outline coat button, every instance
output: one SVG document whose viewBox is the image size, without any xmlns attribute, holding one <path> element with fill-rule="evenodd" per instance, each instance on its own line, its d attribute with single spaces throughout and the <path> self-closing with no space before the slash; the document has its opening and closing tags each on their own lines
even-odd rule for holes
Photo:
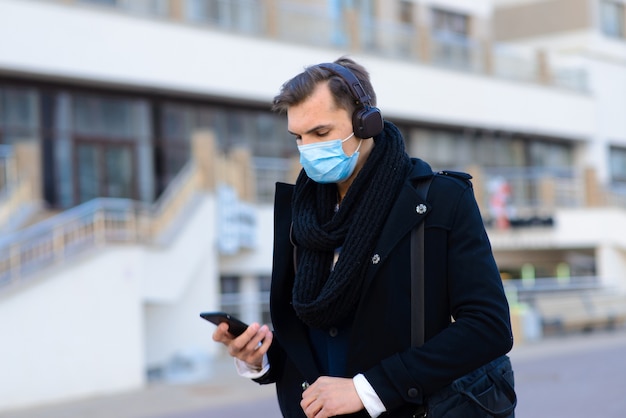
<svg viewBox="0 0 626 418">
<path fill-rule="evenodd" d="M 371 260 L 372 264 L 374 264 L 375 265 L 379 263 L 381 258 L 379 254 L 375 254 L 372 258 Z"/>
<path fill-rule="evenodd" d="M 416 388 L 410 388 L 407 393 L 407 394 L 410 398 L 414 398 L 418 396 L 419 392 Z"/>
<path fill-rule="evenodd" d="M 332 337 L 336 337 L 339 333 L 338 329 L 335 327 L 331 327 L 329 330 L 329 335 Z"/>
<path fill-rule="evenodd" d="M 416 207 L 416 211 L 418 214 L 422 214 L 426 213 L 427 209 L 426 205 L 422 204 L 420 204 Z"/>
<path fill-rule="evenodd" d="M 308 382 L 306 381 L 305 381 L 301 383 L 301 387 L 303 391 L 307 389 L 310 386 Z"/>
</svg>

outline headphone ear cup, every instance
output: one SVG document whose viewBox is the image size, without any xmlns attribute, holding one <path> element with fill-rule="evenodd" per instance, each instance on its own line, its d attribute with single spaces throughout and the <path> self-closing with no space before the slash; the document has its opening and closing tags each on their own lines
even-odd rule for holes
<svg viewBox="0 0 626 418">
<path fill-rule="evenodd" d="M 356 137 L 363 139 L 373 137 L 381 133 L 384 127 L 382 115 L 378 108 L 370 106 L 365 106 L 358 109 L 353 113 L 352 121 L 353 123 L 353 130 Z"/>
</svg>

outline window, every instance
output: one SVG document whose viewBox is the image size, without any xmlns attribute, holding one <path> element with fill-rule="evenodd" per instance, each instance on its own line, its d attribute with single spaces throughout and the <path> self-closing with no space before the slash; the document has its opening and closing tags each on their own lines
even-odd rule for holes
<svg viewBox="0 0 626 418">
<path fill-rule="evenodd" d="M 75 179 L 76 185 L 76 203 L 82 203 L 98 197 L 111 197 L 136 199 L 136 174 L 134 169 L 135 153 L 132 143 L 124 144 L 101 141 L 75 139 L 75 167 L 77 174 Z"/>
<path fill-rule="evenodd" d="M 76 94 L 73 99 L 73 132 L 78 135 L 94 137 L 125 140 L 136 136 L 139 129 L 134 100 L 130 99 L 122 99 L 114 97 L 107 97 L 95 95 L 90 95 Z"/>
<path fill-rule="evenodd" d="M 611 181 L 616 185 L 626 186 L 626 147 L 610 147 L 610 169 Z"/>
<path fill-rule="evenodd" d="M 465 37 L 469 36 L 469 19 L 467 15 L 434 8 L 432 11 L 432 28 L 434 32 L 441 32 L 453 34 Z"/>
<path fill-rule="evenodd" d="M 39 95 L 35 90 L 19 88 L 20 87 L 6 87 L 0 86 L 0 144 L 10 144 L 19 141 L 37 138 L 39 133 Z"/>
<path fill-rule="evenodd" d="M 473 43 L 470 37 L 469 24 L 469 16 L 462 14 L 434 8 L 432 11 L 431 17 L 432 37 L 432 59 L 433 63 L 447 67 L 463 70 L 479 70 L 481 65 L 480 56 L 480 51 L 475 43 Z"/>
<path fill-rule="evenodd" d="M 221 310 L 229 313 L 239 318 L 242 318 L 241 305 L 241 279 L 239 276 L 229 275 L 224 275 L 220 277 L 221 299 Z"/>
<path fill-rule="evenodd" d="M 431 164 L 434 169 L 466 169 L 468 165 L 476 164 L 486 167 L 540 167 L 567 168 L 573 165 L 573 146 L 565 142 L 548 141 L 531 138 L 526 138 L 501 132 L 484 131 L 467 129 L 466 131 L 429 128 L 416 128 L 411 130 L 409 148 L 410 155 L 422 158 Z"/>
<path fill-rule="evenodd" d="M 533 141 L 530 145 L 530 158 L 529 165 L 533 167 L 565 168 L 573 166 L 573 148 L 571 144 L 558 142 L 538 141 Z"/>
<path fill-rule="evenodd" d="M 623 3 L 619 3 L 615 1 L 603 0 L 600 5 L 601 28 L 603 33 L 608 36 L 622 38 L 625 36 L 625 24 L 626 16 Z"/>
<path fill-rule="evenodd" d="M 196 111 L 192 106 L 167 103 L 159 107 L 158 112 L 160 113 L 159 130 L 157 141 L 156 158 L 158 159 L 159 173 L 159 194 L 169 184 L 176 175 L 189 160 L 191 153 L 191 144 L 190 139 L 196 128 Z"/>
<path fill-rule="evenodd" d="M 139 199 L 150 202 L 153 198 L 153 171 L 149 143 L 151 134 L 149 126 L 148 105 L 146 101 L 125 97 L 78 93 L 70 96 L 71 106 L 66 110 L 60 104 L 57 109 L 58 115 L 69 116 L 71 129 L 69 137 L 58 125 L 57 152 L 68 145 L 68 153 L 57 155 L 58 178 L 71 178 L 73 182 L 73 189 L 67 189 L 67 204 L 82 203 L 97 197 L 109 197 Z"/>
</svg>

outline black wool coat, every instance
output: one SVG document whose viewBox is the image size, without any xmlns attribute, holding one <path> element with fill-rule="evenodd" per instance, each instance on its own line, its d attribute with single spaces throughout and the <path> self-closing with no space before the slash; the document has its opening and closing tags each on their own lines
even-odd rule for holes
<svg viewBox="0 0 626 418">
<path fill-rule="evenodd" d="M 363 373 L 388 410 L 381 417 L 407 417 L 432 394 L 453 380 L 506 353 L 513 347 L 509 311 L 500 276 L 474 195 L 469 174 L 440 172 L 433 177 L 426 201 L 416 191 L 414 184 L 433 175 L 430 165 L 418 159 L 412 159 L 413 167 L 393 207 L 370 260 L 361 297 L 350 330 L 346 378 Z M 294 274 L 294 251 L 290 241 L 292 185 L 278 183 L 276 193 L 274 221 L 274 249 L 270 307 L 275 338 L 269 350 L 270 371 L 257 381 L 261 383 L 276 383 L 278 399 L 283 416 L 290 418 L 305 416 L 300 407 L 303 382 L 313 383 L 320 375 L 309 341 L 306 326 L 298 319 L 291 305 Z M 421 222 L 425 222 L 425 344 L 419 348 L 411 347 L 411 315 L 410 232 Z M 415 208 L 423 202 L 429 209 L 425 214 L 419 214 Z M 362 411 L 352 416 L 368 417 L 367 411 Z"/>
</svg>

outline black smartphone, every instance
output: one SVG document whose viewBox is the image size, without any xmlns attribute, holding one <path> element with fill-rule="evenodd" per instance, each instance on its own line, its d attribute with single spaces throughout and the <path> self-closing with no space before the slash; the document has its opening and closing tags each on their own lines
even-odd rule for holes
<svg viewBox="0 0 626 418">
<path fill-rule="evenodd" d="M 229 333 L 236 337 L 240 335 L 247 329 L 248 325 L 238 319 L 227 313 L 223 312 L 201 312 L 200 315 L 202 318 L 213 323 L 213 324 L 218 325 L 223 322 L 227 323 L 229 328 L 228 329 Z"/>
</svg>

